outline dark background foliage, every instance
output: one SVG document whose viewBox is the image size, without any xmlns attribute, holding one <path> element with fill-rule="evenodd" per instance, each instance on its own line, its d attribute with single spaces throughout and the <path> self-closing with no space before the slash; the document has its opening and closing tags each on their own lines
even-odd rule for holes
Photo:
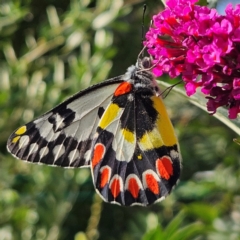
<svg viewBox="0 0 240 240">
<path fill-rule="evenodd" d="M 6 150 L 6 142 L 9 135 L 19 126 L 29 121 L 55 106 L 60 102 L 81 89 L 110 77 L 123 74 L 128 66 L 134 63 L 141 48 L 142 7 L 144 2 L 136 0 L 97 1 L 83 0 L 59 1 L 53 0 L 38 1 L 22 0 L 1 0 L 0 5 L 0 154 L 0 240 L 23 239 L 35 240 L 73 239 L 77 240 L 92 239 L 108 240 L 169 239 L 174 240 L 185 239 L 208 240 L 240 239 L 240 167 L 239 146 L 232 141 L 237 135 L 213 117 L 189 103 L 187 98 L 181 97 L 172 90 L 165 100 L 179 139 L 183 160 L 183 169 L 181 180 L 170 196 L 164 201 L 147 208 L 139 207 L 126 208 L 103 203 L 94 190 L 89 169 L 64 169 L 24 163 L 13 158 Z M 161 1 L 147 1 L 148 7 L 145 20 L 148 26 L 151 16 L 162 9 Z"/>
</svg>

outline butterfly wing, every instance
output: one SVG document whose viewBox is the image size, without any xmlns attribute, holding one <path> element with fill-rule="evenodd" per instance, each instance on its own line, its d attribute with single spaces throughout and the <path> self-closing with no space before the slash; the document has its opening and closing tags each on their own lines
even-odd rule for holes
<svg viewBox="0 0 240 240">
<path fill-rule="evenodd" d="M 13 155 L 18 158 L 29 162 L 40 163 L 65 167 L 75 167 L 88 166 L 91 153 L 92 142 L 93 136 L 96 132 L 99 120 L 111 100 L 112 94 L 122 80 L 121 81 L 121 76 L 106 81 L 88 88 L 88 89 L 81 91 L 56 107 L 35 120 L 17 129 L 9 138 L 7 144 L 8 151 Z"/>
<path fill-rule="evenodd" d="M 93 178 L 96 189 L 105 201 L 127 206 L 136 204 L 145 206 L 165 198 L 170 192 L 180 175 L 180 157 L 177 140 L 171 123 L 161 99 L 157 96 L 149 97 L 128 93 L 114 98 L 105 111 L 97 129 L 98 135 L 94 144 L 93 153 L 91 164 Z"/>
</svg>

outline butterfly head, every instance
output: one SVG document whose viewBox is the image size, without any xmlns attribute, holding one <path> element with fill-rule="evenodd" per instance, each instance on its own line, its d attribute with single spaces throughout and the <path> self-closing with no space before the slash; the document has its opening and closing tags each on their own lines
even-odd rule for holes
<svg viewBox="0 0 240 240">
<path fill-rule="evenodd" d="M 149 88 L 151 92 L 152 91 L 157 92 L 156 94 L 159 95 L 159 89 L 156 82 L 155 78 L 151 70 L 152 70 L 152 63 L 151 58 L 147 57 L 143 57 L 145 58 L 138 58 L 135 66 L 133 65 L 128 68 L 127 71 L 124 76 L 124 80 L 134 85 L 135 90 L 140 91 L 148 91 Z"/>
<path fill-rule="evenodd" d="M 152 66 L 152 62 L 150 58 L 148 57 L 144 57 L 143 59 L 139 58 L 137 60 L 136 67 L 140 70 L 145 70 L 143 69 L 149 70 Z"/>
</svg>

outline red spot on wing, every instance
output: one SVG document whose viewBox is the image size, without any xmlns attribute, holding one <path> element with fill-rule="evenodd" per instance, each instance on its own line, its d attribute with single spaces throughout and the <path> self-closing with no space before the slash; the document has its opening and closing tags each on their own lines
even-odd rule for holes
<svg viewBox="0 0 240 240">
<path fill-rule="evenodd" d="M 104 155 L 105 151 L 105 146 L 103 144 L 99 143 L 95 145 L 94 150 L 93 156 L 92 159 L 92 164 L 93 168 L 101 161 Z"/>
<path fill-rule="evenodd" d="M 167 180 L 171 177 L 172 174 L 173 176 L 173 168 L 172 163 L 169 157 L 168 156 L 164 156 L 164 157 L 157 159 L 156 164 L 156 168 L 160 176 L 161 177 Z"/>
<path fill-rule="evenodd" d="M 107 167 L 105 167 L 101 172 L 100 187 L 102 188 L 108 183 L 110 176 L 110 169 Z"/>
<path fill-rule="evenodd" d="M 117 178 L 113 179 L 113 180 L 110 187 L 111 192 L 114 198 L 116 198 L 119 194 L 121 190 L 120 184 L 121 184 L 119 179 Z"/>
<path fill-rule="evenodd" d="M 132 84 L 131 84 L 127 82 L 124 82 L 120 84 L 117 88 L 114 93 L 114 96 L 119 96 L 127 93 L 131 91 L 132 89 Z"/>
<path fill-rule="evenodd" d="M 136 200 L 137 196 L 138 198 L 140 188 L 138 184 L 136 179 L 134 178 L 130 178 L 128 182 L 128 190 Z"/>
<path fill-rule="evenodd" d="M 148 173 L 145 176 L 147 186 L 150 190 L 152 192 L 156 195 L 157 195 L 161 192 L 160 191 L 159 187 L 158 182 L 152 174 Z"/>
</svg>

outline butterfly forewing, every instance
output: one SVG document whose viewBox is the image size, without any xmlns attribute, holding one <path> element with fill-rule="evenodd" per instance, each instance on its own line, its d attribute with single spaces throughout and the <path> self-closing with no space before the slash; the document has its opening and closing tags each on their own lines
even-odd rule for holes
<svg viewBox="0 0 240 240">
<path fill-rule="evenodd" d="M 95 133 L 100 118 L 111 99 L 113 93 L 121 81 L 121 76 L 104 82 L 100 84 L 96 85 L 78 93 L 47 113 L 35 120 L 19 128 L 9 137 L 7 145 L 8 150 L 16 157 L 22 160 L 38 163 L 42 163 L 50 165 L 56 165 L 64 167 L 79 167 L 89 165 L 89 161 L 91 153 L 92 140 Z"/>
</svg>

